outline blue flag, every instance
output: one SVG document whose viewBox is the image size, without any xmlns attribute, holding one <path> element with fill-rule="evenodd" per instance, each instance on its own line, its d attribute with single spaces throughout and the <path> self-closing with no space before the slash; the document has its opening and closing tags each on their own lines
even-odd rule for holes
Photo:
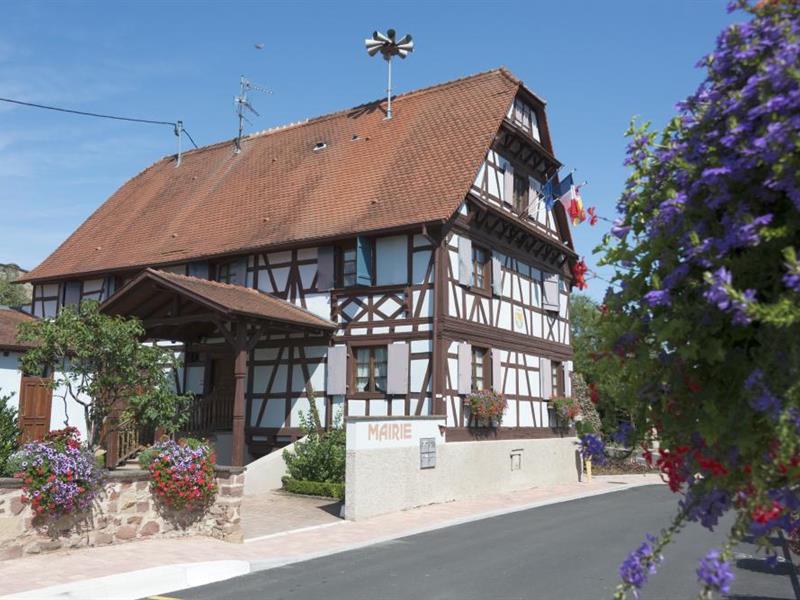
<svg viewBox="0 0 800 600">
<path fill-rule="evenodd" d="M 564 195 L 574 185 L 572 172 L 564 178 L 564 179 L 560 181 L 554 194 L 554 201 Z"/>
<path fill-rule="evenodd" d="M 541 193 L 542 193 L 545 204 L 548 210 L 552 210 L 556 200 L 554 196 L 553 191 L 552 179 L 546 182 L 542 187 Z"/>
</svg>

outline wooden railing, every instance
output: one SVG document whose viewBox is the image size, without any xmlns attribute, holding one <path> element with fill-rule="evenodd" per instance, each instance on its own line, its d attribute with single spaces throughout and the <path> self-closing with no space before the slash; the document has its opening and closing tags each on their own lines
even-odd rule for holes
<svg viewBox="0 0 800 600">
<path fill-rule="evenodd" d="M 137 428 L 132 425 L 127 425 L 110 431 L 107 436 L 104 444 L 106 452 L 105 460 L 107 468 L 113 469 L 122 466 L 130 459 L 134 457 L 143 448 L 150 445 L 154 442 L 154 431 L 149 429 L 141 428 Z"/>
<path fill-rule="evenodd" d="M 205 396 L 196 398 L 191 410 L 189 421 L 187 427 L 188 431 L 194 434 L 208 434 L 214 431 L 231 431 L 233 416 L 233 395 L 212 393 Z"/>
</svg>

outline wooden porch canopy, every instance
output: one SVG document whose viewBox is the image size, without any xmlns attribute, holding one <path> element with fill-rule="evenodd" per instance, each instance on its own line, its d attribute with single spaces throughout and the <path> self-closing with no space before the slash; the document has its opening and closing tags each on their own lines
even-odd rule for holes
<svg viewBox="0 0 800 600">
<path fill-rule="evenodd" d="M 247 355 L 265 333 L 306 331 L 317 332 L 334 332 L 336 324 L 289 302 L 248 288 L 151 269 L 146 269 L 123 287 L 101 305 L 101 310 L 106 314 L 138 317 L 144 325 L 147 338 L 192 343 L 206 337 L 223 336 L 235 357 L 234 369 L 235 387 L 234 395 L 232 461 L 235 467 L 244 465 L 245 393 L 244 379 L 246 375 Z"/>
</svg>

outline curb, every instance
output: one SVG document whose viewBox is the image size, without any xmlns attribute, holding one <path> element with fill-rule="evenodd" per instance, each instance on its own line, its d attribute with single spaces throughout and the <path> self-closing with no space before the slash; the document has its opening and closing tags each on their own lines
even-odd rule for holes
<svg viewBox="0 0 800 600">
<path fill-rule="evenodd" d="M 618 487 L 596 490 L 549 498 L 501 509 L 486 511 L 380 537 L 332 549 L 298 555 L 261 560 L 231 560 L 178 564 L 145 569 L 21 592 L 5 596 L 0 596 L 0 600 L 134 600 L 145 597 L 160 595 L 218 582 L 255 572 L 267 570 L 350 551 L 428 532 L 550 505 L 619 492 L 650 485 L 664 485 L 659 481 L 644 480 L 630 483 L 620 483 Z M 248 539 L 244 543 L 284 537 L 291 534 L 333 527 L 351 525 L 352 521 L 338 521 L 280 532 Z"/>
<path fill-rule="evenodd" d="M 246 560 L 223 560 L 218 561 L 178 564 L 151 568 L 26 591 L 0 597 L 5 600 L 130 600 L 172 592 L 213 583 L 237 577 L 251 572 L 251 564 Z"/>
</svg>

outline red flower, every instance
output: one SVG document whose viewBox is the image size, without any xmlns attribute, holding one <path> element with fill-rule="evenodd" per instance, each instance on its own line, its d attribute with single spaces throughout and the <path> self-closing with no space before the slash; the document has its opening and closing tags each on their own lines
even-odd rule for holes
<svg viewBox="0 0 800 600">
<path fill-rule="evenodd" d="M 572 272 L 574 285 L 580 289 L 586 289 L 588 285 L 585 280 L 585 275 L 588 270 L 588 268 L 583 258 L 578 261 L 572 265 Z"/>
<path fill-rule="evenodd" d="M 590 401 L 596 405 L 599 401 L 600 397 L 599 396 L 599 392 L 596 387 L 594 383 L 590 383 L 588 386 L 590 391 Z"/>
<path fill-rule="evenodd" d="M 590 226 L 595 226 L 598 220 L 598 217 L 596 213 L 596 207 L 589 207 L 588 210 L 589 218 L 589 222 Z"/>
</svg>

